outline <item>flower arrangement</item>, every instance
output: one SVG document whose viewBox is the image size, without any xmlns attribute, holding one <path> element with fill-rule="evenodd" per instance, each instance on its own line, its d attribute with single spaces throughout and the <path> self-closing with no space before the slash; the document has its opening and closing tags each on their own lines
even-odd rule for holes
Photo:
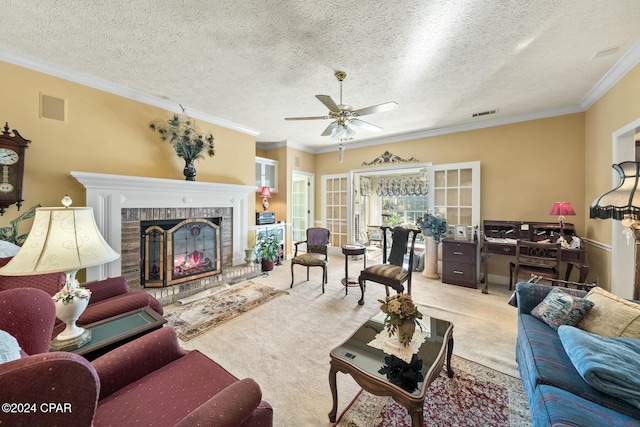
<svg viewBox="0 0 640 427">
<path fill-rule="evenodd" d="M 149 128 L 153 131 L 158 133 L 161 140 L 171 142 L 178 157 L 188 160 L 193 160 L 203 158 L 203 154 L 206 145 L 206 151 L 209 157 L 215 156 L 214 136 L 210 132 L 203 134 L 196 132 L 194 122 L 188 117 L 183 118 L 175 113 L 172 119 L 165 121 L 158 120 L 150 123 Z"/>
<path fill-rule="evenodd" d="M 74 298 L 89 299 L 91 295 L 91 291 L 89 289 L 83 288 L 78 287 L 73 290 L 69 290 L 69 288 L 65 285 L 59 292 L 55 294 L 53 298 L 54 302 L 62 301 L 63 304 L 68 304 L 72 302 Z"/>
<path fill-rule="evenodd" d="M 407 347 L 410 343 L 414 333 L 417 320 L 422 318 L 422 315 L 413 302 L 411 295 L 403 293 L 386 297 L 385 300 L 377 300 L 381 303 L 380 310 L 387 315 L 384 320 L 385 327 L 390 337 L 397 333 L 400 343 Z"/>
<path fill-rule="evenodd" d="M 446 219 L 439 215 L 435 215 L 429 212 L 425 217 L 419 217 L 416 221 L 416 225 L 422 230 L 425 235 L 430 236 L 437 242 L 440 242 L 447 232 L 448 231 Z"/>
</svg>

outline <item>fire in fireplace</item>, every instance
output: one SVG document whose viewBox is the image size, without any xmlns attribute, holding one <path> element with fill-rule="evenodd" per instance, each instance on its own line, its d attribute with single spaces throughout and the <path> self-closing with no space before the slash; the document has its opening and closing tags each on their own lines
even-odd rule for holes
<svg viewBox="0 0 640 427">
<path fill-rule="evenodd" d="M 221 218 L 194 218 L 190 219 L 147 221 L 141 221 L 141 258 L 142 262 L 141 275 L 141 284 L 145 287 L 158 287 L 169 286 L 221 273 L 221 261 L 220 228 Z"/>
</svg>

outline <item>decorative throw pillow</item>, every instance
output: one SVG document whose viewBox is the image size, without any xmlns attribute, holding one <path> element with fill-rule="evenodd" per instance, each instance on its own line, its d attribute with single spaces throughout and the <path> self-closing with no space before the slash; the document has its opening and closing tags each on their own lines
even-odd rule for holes
<svg viewBox="0 0 640 427">
<path fill-rule="evenodd" d="M 547 295 L 542 302 L 535 307 L 531 312 L 532 315 L 544 322 L 555 330 L 562 325 L 568 325 L 573 326 L 593 307 L 594 303 L 583 298 L 573 296 L 565 292 L 560 288 L 553 288 Z"/>
<path fill-rule="evenodd" d="M 6 258 L 15 256 L 19 251 L 20 250 L 20 246 L 18 246 L 10 242 L 2 240 L 0 240 L 0 258 Z"/>
<path fill-rule="evenodd" d="M 594 303 L 594 307 L 576 326 L 586 331 L 607 337 L 623 337 L 640 338 L 640 304 L 629 301 L 619 297 L 599 287 L 595 287 L 584 297 Z"/>
<path fill-rule="evenodd" d="M 0 364 L 11 361 L 16 360 L 21 358 L 21 349 L 17 341 L 13 336 L 6 332 L 0 329 Z"/>
</svg>

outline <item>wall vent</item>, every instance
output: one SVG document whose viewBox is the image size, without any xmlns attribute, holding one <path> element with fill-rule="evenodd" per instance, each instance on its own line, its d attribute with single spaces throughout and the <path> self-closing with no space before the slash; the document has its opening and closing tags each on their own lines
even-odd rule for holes
<svg viewBox="0 0 640 427">
<path fill-rule="evenodd" d="M 472 114 L 472 117 L 478 117 L 495 114 L 500 110 L 497 109 L 492 109 L 494 110 L 489 110 Z"/>
<path fill-rule="evenodd" d="M 42 94 L 41 93 L 40 100 L 40 118 L 47 118 L 60 121 L 66 121 L 66 103 L 64 99 L 59 98 Z"/>
</svg>

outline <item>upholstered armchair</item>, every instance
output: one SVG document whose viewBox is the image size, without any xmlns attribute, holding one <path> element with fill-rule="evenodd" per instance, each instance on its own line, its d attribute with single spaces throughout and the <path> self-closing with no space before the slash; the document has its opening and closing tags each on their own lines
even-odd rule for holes
<svg viewBox="0 0 640 427">
<path fill-rule="evenodd" d="M 0 328 L 12 334 L 24 350 L 22 358 L 0 364 L 0 402 L 7 404 L 31 404 L 36 410 L 28 413 L 24 410 L 13 413 L 0 412 L 0 424 L 15 426 L 49 425 L 108 426 L 132 426 L 147 425 L 178 426 L 205 425 L 226 427 L 239 426 L 272 426 L 273 408 L 262 399 L 260 387 L 250 378 L 239 380 L 215 362 L 197 350 L 187 351 L 180 348 L 175 331 L 169 327 L 162 328 L 126 344 L 91 362 L 73 353 L 59 352 L 47 353 L 53 322 L 54 305 L 47 293 L 37 289 L 16 289 L 0 292 Z M 27 356 L 27 350 L 35 353 Z"/>
<path fill-rule="evenodd" d="M 83 286 L 91 290 L 92 294 L 88 307 L 78 320 L 77 325 L 82 326 L 137 309 L 148 306 L 160 314 L 163 314 L 163 307 L 158 301 L 146 292 L 142 290 L 131 291 L 125 278 L 120 276 L 103 280 L 84 283 Z M 49 274 L 22 276 L 0 276 L 0 291 L 19 288 L 36 288 L 44 291 L 51 296 L 58 292 L 65 284 L 65 273 L 51 273 Z M 52 336 L 55 336 L 65 328 L 65 324 L 57 319 Z M 0 267 L 4 266 L 11 258 L 0 258 Z"/>
<path fill-rule="evenodd" d="M 328 248 L 330 240 L 330 230 L 326 228 L 316 227 L 306 229 L 306 240 L 302 241 L 294 242 L 295 249 L 294 256 L 291 260 L 291 288 L 293 287 L 294 281 L 294 265 L 300 265 L 306 268 L 306 280 L 309 281 L 309 271 L 310 267 L 317 267 L 322 268 L 323 275 L 322 278 L 322 292 L 325 292 L 324 286 L 327 282 Z M 306 244 L 306 253 L 298 255 L 298 249 L 301 244 Z"/>
</svg>

